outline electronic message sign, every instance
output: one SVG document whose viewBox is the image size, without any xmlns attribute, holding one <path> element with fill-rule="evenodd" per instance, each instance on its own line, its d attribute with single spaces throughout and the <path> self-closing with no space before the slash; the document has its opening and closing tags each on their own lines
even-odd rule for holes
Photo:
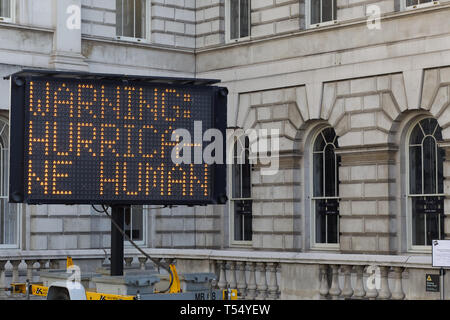
<svg viewBox="0 0 450 320">
<path fill-rule="evenodd" d="M 211 128 L 217 128 L 225 137 L 226 115 L 226 89 L 215 86 L 163 79 L 107 77 L 97 77 L 91 74 L 32 73 L 21 72 L 11 76 L 11 117 L 10 202 L 23 202 L 33 204 L 55 203 L 74 204 L 184 204 L 191 205 L 225 202 L 225 165 L 195 161 L 181 163 L 173 160 L 173 148 L 179 148 L 181 143 L 201 153 L 207 144 L 202 141 L 203 132 Z M 192 141 L 183 141 L 173 132 L 183 128 L 193 137 Z"/>
</svg>

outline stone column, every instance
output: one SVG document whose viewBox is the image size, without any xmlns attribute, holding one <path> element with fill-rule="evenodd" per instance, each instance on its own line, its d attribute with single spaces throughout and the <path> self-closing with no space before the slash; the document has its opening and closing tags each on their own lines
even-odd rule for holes
<svg viewBox="0 0 450 320">
<path fill-rule="evenodd" d="M 394 279 L 395 277 L 394 285 L 394 289 L 392 293 L 392 299 L 399 300 L 401 300 L 405 298 L 405 294 L 402 287 L 402 276 L 403 268 L 401 267 L 395 267 L 393 268 L 394 272 Z"/>
<path fill-rule="evenodd" d="M 27 278 L 31 283 L 33 280 L 33 266 L 37 261 L 38 260 L 30 259 L 26 259 L 25 262 L 27 266 Z"/>
<path fill-rule="evenodd" d="M 245 272 L 245 262 L 241 261 L 237 262 L 236 263 L 236 268 L 238 273 L 237 278 L 237 282 L 238 296 L 241 297 L 245 297 L 246 293 L 247 286 Z"/>
<path fill-rule="evenodd" d="M 342 295 L 346 298 L 348 298 L 352 297 L 353 293 L 353 291 L 351 283 L 351 274 L 352 266 L 347 265 L 342 267 L 344 274 L 344 287 L 342 291 Z"/>
<path fill-rule="evenodd" d="M 371 278 L 375 281 L 374 283 L 371 281 L 368 282 L 367 285 L 366 297 L 373 300 L 374 299 L 376 299 L 378 295 L 378 292 L 376 286 L 376 282 L 377 284 L 376 277 L 379 276 L 375 274 L 377 273 L 369 273 L 369 277 L 373 277 Z M 370 268 L 370 267 L 371 266 L 367 267 Z M 375 277 L 375 279 L 372 278 Z"/>
<path fill-rule="evenodd" d="M 125 266 L 129 268 L 132 266 L 133 257 L 126 257 L 124 258 L 125 264 Z"/>
<path fill-rule="evenodd" d="M 339 265 L 331 265 L 332 273 L 332 281 L 329 293 L 331 295 L 332 299 L 338 299 L 339 295 L 341 294 L 341 290 L 339 284 Z"/>
<path fill-rule="evenodd" d="M 257 265 L 253 262 L 247 262 L 247 264 L 249 271 L 249 280 L 247 288 L 246 299 L 249 300 L 254 300 L 256 296 L 256 288 L 257 288 L 256 284 L 255 265 Z"/>
<path fill-rule="evenodd" d="M 269 299 L 274 300 L 278 298 L 278 294 L 279 288 L 277 281 L 277 270 L 278 264 L 276 263 L 267 263 L 269 274 L 268 296 Z"/>
<path fill-rule="evenodd" d="M 353 296 L 357 298 L 361 298 L 362 299 L 366 294 L 364 287 L 363 279 L 364 273 L 364 266 L 360 265 L 356 265 L 358 266 L 355 266 L 356 274 L 356 280 L 354 294 Z"/>
<path fill-rule="evenodd" d="M 319 271 L 320 285 L 319 292 L 321 296 L 326 297 L 329 293 L 328 277 L 327 273 L 328 269 L 328 265 L 320 265 L 319 267 Z"/>
<path fill-rule="evenodd" d="M 146 270 L 146 262 L 148 258 L 144 256 L 145 257 L 138 257 L 139 264 L 140 266 L 140 270 Z"/>
<path fill-rule="evenodd" d="M 265 300 L 267 296 L 267 288 L 268 290 L 266 275 L 266 266 L 264 262 L 258 262 L 257 264 L 257 268 L 259 272 L 259 282 L 258 280 L 257 288 L 258 294 L 256 298 L 259 300 Z"/>
<path fill-rule="evenodd" d="M 380 299 L 388 299 L 391 297 L 391 293 L 389 287 L 388 279 L 389 271 L 390 267 L 382 266 L 381 268 L 380 266 L 381 280 L 381 284 L 380 291 L 378 297 Z"/>
<path fill-rule="evenodd" d="M 49 265 L 50 269 L 55 270 L 59 269 L 59 264 L 60 266 L 59 260 L 50 260 Z"/>
<path fill-rule="evenodd" d="M 46 270 L 46 264 L 48 260 L 46 259 L 40 259 L 38 260 L 40 265 L 39 268 L 42 272 L 42 270 Z"/>
<path fill-rule="evenodd" d="M 236 267 L 236 263 L 235 261 L 231 261 L 228 263 L 229 267 L 229 273 L 230 277 L 228 283 L 229 288 L 233 289 L 237 289 L 236 272 L 235 273 Z"/>
<path fill-rule="evenodd" d="M 11 260 L 10 263 L 11 263 L 13 268 L 12 269 L 12 278 L 11 282 L 14 283 L 18 283 L 19 281 L 19 272 L 18 267 L 21 262 L 21 260 Z"/>
<path fill-rule="evenodd" d="M 223 290 L 227 288 L 226 269 L 226 261 L 217 261 L 217 264 L 219 268 L 219 273 L 218 288 L 221 290 Z"/>
</svg>

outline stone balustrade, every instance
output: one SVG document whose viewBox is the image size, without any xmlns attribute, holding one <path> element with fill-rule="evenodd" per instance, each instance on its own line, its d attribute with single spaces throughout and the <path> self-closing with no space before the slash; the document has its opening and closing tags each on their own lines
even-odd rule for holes
<svg viewBox="0 0 450 320">
<path fill-rule="evenodd" d="M 396 300 L 424 298 L 428 297 L 424 287 L 426 273 L 439 273 L 438 269 L 432 268 L 430 255 L 389 256 L 385 255 L 367 255 L 328 253 L 260 252 L 248 251 L 204 250 L 146 249 L 147 253 L 154 257 L 167 258 L 174 258 L 179 273 L 190 272 L 214 272 L 216 276 L 216 286 L 220 289 L 237 289 L 239 298 L 252 300 L 301 299 L 392 299 Z"/>
<path fill-rule="evenodd" d="M 278 264 L 273 262 L 236 261 L 214 260 L 216 270 L 218 270 L 218 275 L 217 288 L 224 290 L 228 288 L 233 289 L 237 289 L 239 298 L 243 299 L 254 300 L 279 299 L 280 293 L 278 283 L 278 275 L 279 271 Z"/>
<path fill-rule="evenodd" d="M 389 299 L 400 300 L 405 299 L 406 295 L 403 289 L 403 273 L 405 268 L 401 267 L 352 265 L 333 265 L 321 264 L 319 277 L 320 287 L 319 291 L 321 298 L 328 299 Z"/>
<path fill-rule="evenodd" d="M 239 299 L 258 300 L 295 299 L 410 299 L 423 298 L 422 289 L 425 273 L 436 273 L 440 270 L 432 269 L 430 255 L 407 256 L 357 255 L 322 253 L 289 253 L 242 251 L 174 249 L 146 249 L 147 253 L 155 259 L 163 259 L 167 262 L 174 261 L 179 274 L 197 272 L 211 272 L 216 274 L 215 286 L 219 289 L 237 289 Z M 0 256 L 0 288 L 8 287 L 11 282 L 23 282 L 27 279 L 39 281 L 38 270 L 57 269 L 65 268 L 66 253 L 44 255 L 44 251 L 37 256 L 35 252 L 15 257 L 11 256 Z M 133 269 L 147 270 L 155 267 L 152 262 L 137 251 L 126 249 L 124 260 L 124 270 Z M 108 268 L 109 254 L 103 250 L 94 254 L 90 251 L 77 256 L 75 251 L 71 253 L 75 264 L 96 260 L 99 266 Z"/>
</svg>

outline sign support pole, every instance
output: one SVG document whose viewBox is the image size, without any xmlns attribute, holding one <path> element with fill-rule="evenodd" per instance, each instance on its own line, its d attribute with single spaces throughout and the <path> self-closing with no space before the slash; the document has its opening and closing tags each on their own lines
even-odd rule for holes
<svg viewBox="0 0 450 320">
<path fill-rule="evenodd" d="M 123 276 L 124 247 L 124 239 L 123 235 L 115 225 L 111 221 L 111 263 L 110 276 Z M 125 206 L 119 205 L 111 205 L 112 211 L 111 217 L 114 222 L 123 230 L 124 224 L 124 212 Z"/>
<path fill-rule="evenodd" d="M 444 268 L 441 267 L 440 270 L 440 298 L 441 300 L 445 300 L 444 293 L 444 278 L 445 272 Z"/>
</svg>

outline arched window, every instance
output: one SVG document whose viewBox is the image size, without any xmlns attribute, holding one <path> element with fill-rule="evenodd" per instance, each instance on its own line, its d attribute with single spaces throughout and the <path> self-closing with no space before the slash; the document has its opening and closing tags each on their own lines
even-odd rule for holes
<svg viewBox="0 0 450 320">
<path fill-rule="evenodd" d="M 9 171 L 9 125 L 7 121 L 0 119 L 0 247 L 16 247 L 18 243 L 18 205 L 14 204 L 9 204 L 8 199 Z"/>
<path fill-rule="evenodd" d="M 431 245 L 431 240 L 436 239 L 442 239 L 444 235 L 444 220 L 443 168 L 444 150 L 438 147 L 438 141 L 442 140 L 442 134 L 441 129 L 437 121 L 432 118 L 426 118 L 416 123 L 413 127 L 409 135 L 408 154 L 409 159 L 408 164 L 409 176 L 408 200 L 411 225 L 411 240 L 413 246 L 427 246 Z"/>
<path fill-rule="evenodd" d="M 335 155 L 335 150 L 338 146 L 337 136 L 333 128 L 327 127 L 319 132 L 313 141 L 312 168 L 313 185 L 312 192 L 312 203 L 311 207 L 313 212 L 312 218 L 313 228 L 313 243 L 318 244 L 339 244 L 339 183 L 338 172 L 339 158 Z"/>
<path fill-rule="evenodd" d="M 230 202 L 232 209 L 232 224 L 233 228 L 232 232 L 234 241 L 252 241 L 252 210 L 251 187 L 251 178 L 252 166 L 249 160 L 249 138 L 246 136 L 240 136 L 235 143 L 232 168 L 232 172 L 231 197 Z"/>
</svg>

